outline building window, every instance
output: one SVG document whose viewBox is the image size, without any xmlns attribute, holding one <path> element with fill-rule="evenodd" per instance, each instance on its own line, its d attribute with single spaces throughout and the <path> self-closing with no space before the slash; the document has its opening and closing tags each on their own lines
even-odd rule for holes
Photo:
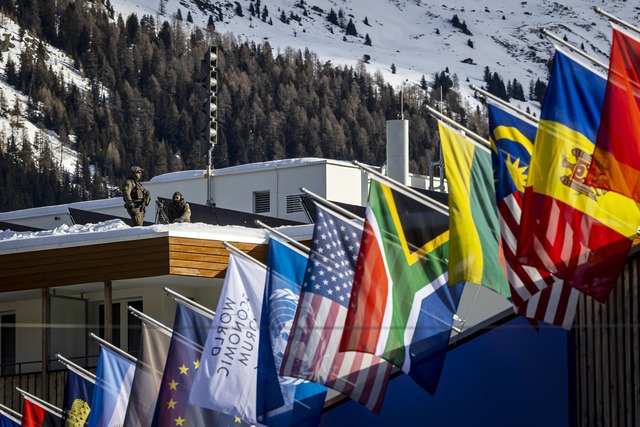
<svg viewBox="0 0 640 427">
<path fill-rule="evenodd" d="M 270 191 L 260 191 L 258 192 L 254 192 L 254 213 L 258 213 L 258 214 L 270 212 Z"/>
<path fill-rule="evenodd" d="M 11 375 L 16 373 L 16 331 L 15 324 L 16 318 L 15 313 L 8 313 L 0 315 L 0 351 L 1 375 Z"/>
<path fill-rule="evenodd" d="M 118 301 L 118 303 L 112 303 L 112 336 L 111 343 L 115 346 L 120 348 L 121 342 L 121 328 L 120 315 L 121 305 Z M 105 307 L 103 303 L 99 305 L 99 324 L 98 337 L 105 339 Z"/>
<path fill-rule="evenodd" d="M 135 357 L 139 357 L 140 345 L 141 320 L 135 316 L 127 309 L 130 306 L 143 313 L 143 302 L 140 298 L 134 300 L 121 300 L 112 303 L 112 317 L 113 321 L 112 328 L 112 338 L 111 343 L 115 346 L 127 352 Z M 105 326 L 104 315 L 105 306 L 103 302 L 98 304 L 98 328 L 97 335 L 103 339 L 105 336 Z M 96 343 L 93 347 L 91 354 L 97 354 L 98 347 Z"/>
<path fill-rule="evenodd" d="M 142 320 L 134 315 L 127 309 L 127 343 L 128 353 L 136 358 L 140 358 L 141 325 Z M 142 313 L 143 311 L 143 300 L 138 300 L 136 301 L 130 301 L 128 305 Z"/>
<path fill-rule="evenodd" d="M 295 213 L 303 212 L 303 208 L 302 204 L 301 195 L 299 194 L 294 194 L 286 196 L 286 213 L 290 214 Z"/>
</svg>

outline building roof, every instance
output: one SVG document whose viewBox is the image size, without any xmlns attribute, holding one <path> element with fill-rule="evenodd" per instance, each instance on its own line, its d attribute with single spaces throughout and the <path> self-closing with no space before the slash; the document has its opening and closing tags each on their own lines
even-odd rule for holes
<svg viewBox="0 0 640 427">
<path fill-rule="evenodd" d="M 0 282 L 2 286 L 2 293 L 63 286 L 82 285 L 89 289 L 93 285 L 102 286 L 105 281 L 127 281 L 122 285 L 135 285 L 134 281 L 157 277 L 190 278 L 224 278 L 229 253 L 224 243 L 228 242 L 237 248 L 264 262 L 266 257 L 267 230 L 237 226 L 221 226 L 198 223 L 157 225 L 145 227 L 130 227 L 118 218 L 97 224 L 62 226 L 57 229 L 34 232 L 20 232 L 6 231 L 0 232 Z M 280 231 L 298 240 L 309 240 L 311 233 L 311 224 L 295 227 L 280 227 Z"/>
</svg>

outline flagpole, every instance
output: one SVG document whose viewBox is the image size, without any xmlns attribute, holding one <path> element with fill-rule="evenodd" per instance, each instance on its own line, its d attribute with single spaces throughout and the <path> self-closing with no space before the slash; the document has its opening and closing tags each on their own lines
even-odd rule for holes
<svg viewBox="0 0 640 427">
<path fill-rule="evenodd" d="M 98 341 L 99 344 L 101 344 L 133 362 L 133 363 L 137 363 L 137 358 L 134 357 L 123 350 L 119 348 L 100 337 L 91 332 L 89 335 L 92 339 L 93 338 Z"/>
<path fill-rule="evenodd" d="M 533 122 L 533 124 L 538 124 L 539 119 L 532 115 L 522 110 L 486 91 L 478 87 L 471 83 L 470 88 L 488 100 L 493 101 L 503 106 Z"/>
<path fill-rule="evenodd" d="M 449 215 L 449 210 L 447 206 L 417 191 L 412 188 L 401 183 L 381 173 L 376 171 L 365 165 L 355 160 L 351 161 L 357 166 L 368 173 L 388 183 L 400 192 L 410 197 L 419 201 L 444 215 Z"/>
<path fill-rule="evenodd" d="M 606 64 L 591 56 L 582 50 L 565 41 L 561 38 L 555 35 L 545 28 L 541 28 L 540 31 L 542 34 L 563 45 L 567 47 L 584 58 L 601 67 L 608 71 L 608 67 Z"/>
<path fill-rule="evenodd" d="M 74 370 L 78 374 L 84 377 L 95 384 L 96 376 L 87 370 L 67 359 L 59 354 L 56 354 L 56 358 L 69 369 Z"/>
<path fill-rule="evenodd" d="M 239 249 L 235 247 L 228 242 L 223 240 L 223 244 L 229 251 L 241 256 L 245 258 L 266 269 L 266 265 Z"/>
<path fill-rule="evenodd" d="M 161 329 L 170 334 L 173 332 L 172 329 L 145 314 L 130 306 L 128 306 L 128 310 L 135 316 L 144 321 L 160 329 Z"/>
<path fill-rule="evenodd" d="M 354 220 L 358 222 L 358 224 L 352 224 L 356 226 L 362 227 L 363 219 L 359 217 L 353 213 L 326 199 L 318 195 L 303 187 L 300 187 L 300 190 L 309 196 L 315 201 L 321 204 L 342 215 L 348 220 Z"/>
<path fill-rule="evenodd" d="M 596 6 L 594 6 L 594 11 L 604 16 L 610 20 L 615 22 L 621 25 L 638 33 L 640 33 L 640 28 L 633 25 L 620 19 Z"/>
<path fill-rule="evenodd" d="M 191 300 L 172 290 L 165 286 L 164 291 L 174 298 L 175 300 L 180 301 L 190 306 L 195 309 L 199 310 L 205 314 L 211 317 L 215 316 L 215 312 Z"/>
<path fill-rule="evenodd" d="M 311 253 L 310 252 L 310 248 L 304 245 L 290 237 L 280 232 L 269 226 L 257 219 L 254 222 L 254 223 L 270 232 L 279 237 L 286 240 L 287 242 L 301 251 L 307 254 Z"/>
<path fill-rule="evenodd" d="M 430 114 L 436 118 L 455 128 L 460 131 L 477 145 L 485 149 L 491 150 L 491 145 L 486 139 L 465 127 L 456 122 L 452 119 L 448 117 L 429 106 L 425 104 L 425 107 Z"/>
<path fill-rule="evenodd" d="M 6 416 L 7 415 L 11 417 L 16 419 L 16 421 L 21 420 L 22 416 L 21 414 L 14 410 L 2 404 L 0 404 L 0 412 L 4 412 Z"/>
<path fill-rule="evenodd" d="M 16 386 L 16 390 L 24 396 L 40 404 L 43 408 L 49 412 L 62 418 L 63 414 L 64 414 L 63 410 L 50 403 L 27 392 Z"/>
</svg>

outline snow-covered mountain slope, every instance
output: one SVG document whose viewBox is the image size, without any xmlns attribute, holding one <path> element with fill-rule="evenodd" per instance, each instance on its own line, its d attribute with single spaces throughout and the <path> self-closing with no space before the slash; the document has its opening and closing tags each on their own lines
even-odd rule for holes
<svg viewBox="0 0 640 427">
<path fill-rule="evenodd" d="M 232 3 L 214 0 L 111 0 L 114 9 L 125 16 L 131 13 L 151 15 L 158 20 L 171 20 L 179 11 L 186 25 L 189 14 L 194 24 L 204 27 L 211 16 L 219 33 L 231 33 L 240 38 L 257 42 L 268 41 L 275 50 L 290 47 L 310 50 L 318 54 L 320 58 L 338 64 L 354 65 L 368 56 L 367 70 L 373 73 L 379 70 L 393 85 L 418 84 L 423 74 L 428 82 L 434 74 L 447 68 L 457 75 L 461 88 L 465 89 L 470 84 L 482 85 L 485 67 L 499 74 L 506 82 L 515 78 L 528 90 L 530 82 L 538 79 L 547 82 L 547 70 L 544 62 L 552 57 L 553 41 L 539 33 L 543 27 L 600 60 L 606 62 L 610 46 L 611 30 L 607 19 L 593 10 L 596 6 L 617 17 L 635 25 L 640 24 L 640 6 L 630 1 L 574 0 L 563 1 L 461 0 L 446 3 L 434 0 L 240 0 Z M 359 35 L 347 37 L 340 27 L 330 24 L 327 18 L 331 10 L 342 16 L 345 26 L 351 19 Z M 451 24 L 454 15 L 467 27 L 467 34 Z M 250 10 L 260 8 L 260 16 L 252 16 Z M 364 44 L 367 36 L 371 39 L 371 46 Z M 286 23 L 281 20 L 282 15 L 287 18 Z M 263 19 L 265 8 L 268 16 Z"/>
<path fill-rule="evenodd" d="M 19 57 L 22 52 L 28 49 L 35 51 L 39 48 L 40 41 L 32 37 L 27 33 L 21 36 L 20 28 L 17 24 L 6 16 L 0 13 L 0 38 L 3 42 L 3 50 L 0 62 L 0 94 L 3 100 L 0 113 L 0 141 L 4 142 L 9 141 L 12 136 L 18 141 L 18 147 L 25 136 L 33 145 L 34 156 L 38 157 L 46 140 L 56 163 L 64 170 L 71 173 L 75 171 L 77 160 L 77 152 L 71 148 L 73 136 L 66 143 L 56 134 L 46 129 L 40 129 L 28 120 L 28 93 L 22 93 L 6 83 L 6 66 L 9 59 L 13 61 L 15 65 L 19 64 Z M 82 90 L 88 88 L 88 83 L 73 66 L 73 61 L 63 52 L 45 43 L 43 47 L 47 50 L 46 65 L 63 78 L 66 84 L 74 84 Z"/>
<path fill-rule="evenodd" d="M 457 76 L 462 92 L 471 103 L 470 84 L 482 86 L 485 69 L 498 73 L 505 82 L 516 78 L 527 92 L 531 82 L 547 80 L 546 61 L 552 56 L 553 41 L 539 33 L 542 27 L 606 63 L 610 45 L 610 27 L 606 18 L 594 11 L 595 5 L 634 25 L 640 25 L 640 6 L 630 1 L 568 0 L 561 3 L 549 0 L 535 1 L 491 0 L 457 0 L 446 4 L 433 0 L 242 0 L 231 2 L 216 0 L 109 0 L 115 11 L 125 17 L 133 13 L 139 16 L 150 15 L 158 22 L 174 20 L 179 11 L 184 25 L 205 27 L 211 17 L 217 31 L 259 43 L 267 40 L 276 52 L 288 48 L 312 50 L 323 60 L 338 65 L 355 66 L 360 63 L 371 73 L 379 72 L 395 87 L 410 84 L 419 84 L 423 76 L 430 82 L 434 74 L 446 69 Z M 74 172 L 77 154 L 56 135 L 44 129 L 38 129 L 26 119 L 28 94 L 18 93 L 0 77 L 0 90 L 4 101 L 0 118 L 0 133 L 5 139 L 12 134 L 21 136 L 23 132 L 34 142 L 36 133 L 47 139 L 57 162 L 68 172 Z M 16 63 L 20 52 L 28 46 L 35 48 L 38 42 L 27 36 L 20 38 L 18 26 L 4 15 L 0 15 L 0 40 L 9 40 L 9 48 L 0 59 L 0 76 L 6 76 L 6 60 L 11 57 Z M 82 88 L 88 85 L 64 53 L 47 46 L 48 64 L 68 81 Z M 347 36 L 343 28 L 328 21 L 327 17 L 333 10 L 344 28 L 351 19 L 357 34 Z M 16 101 L 22 113 L 21 120 L 12 116 Z M 454 16 L 467 28 L 467 33 L 452 24 Z"/>
</svg>

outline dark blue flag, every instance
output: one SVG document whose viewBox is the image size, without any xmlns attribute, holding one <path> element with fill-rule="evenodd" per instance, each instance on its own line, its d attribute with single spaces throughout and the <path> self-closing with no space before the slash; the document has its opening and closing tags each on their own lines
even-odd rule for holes
<svg viewBox="0 0 640 427">
<path fill-rule="evenodd" d="M 0 427 L 20 427 L 20 422 L 18 421 L 14 418 L 9 415 L 4 413 L 5 412 L 0 412 Z"/>
<path fill-rule="evenodd" d="M 88 419 L 90 410 L 95 380 L 92 380 L 70 368 L 67 371 L 62 408 L 64 420 L 66 425 L 84 425 Z"/>
</svg>

